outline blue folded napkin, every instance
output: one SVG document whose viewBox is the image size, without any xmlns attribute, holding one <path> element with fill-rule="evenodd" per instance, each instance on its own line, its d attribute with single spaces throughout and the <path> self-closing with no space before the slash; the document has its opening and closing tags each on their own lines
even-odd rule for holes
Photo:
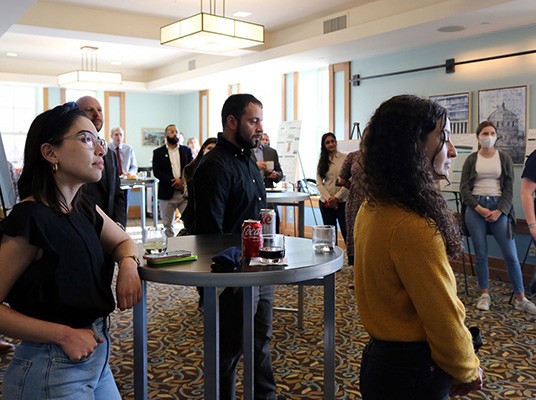
<svg viewBox="0 0 536 400">
<path fill-rule="evenodd" d="M 214 263 L 211 267 L 213 272 L 231 272 L 236 270 L 240 268 L 241 254 L 241 250 L 236 247 L 230 247 L 219 253 L 211 259 Z"/>
</svg>

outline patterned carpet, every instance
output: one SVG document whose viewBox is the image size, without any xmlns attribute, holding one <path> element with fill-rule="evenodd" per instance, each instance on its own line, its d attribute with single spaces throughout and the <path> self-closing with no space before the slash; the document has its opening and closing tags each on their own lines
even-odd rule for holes
<svg viewBox="0 0 536 400">
<path fill-rule="evenodd" d="M 197 308 L 197 295 L 195 288 L 148 284 L 149 375 L 149 399 L 203 399 L 202 341 L 203 319 Z M 470 277 L 471 298 L 465 295 L 462 284 L 463 277 L 458 275 L 460 296 L 468 308 L 467 325 L 478 325 L 483 332 L 484 344 L 479 353 L 486 376 L 484 389 L 463 399 L 536 399 L 536 319 L 520 312 L 507 304 L 510 286 L 496 281 L 492 287 L 492 311 L 480 312 L 473 307 L 476 299 L 475 279 Z M 306 287 L 305 325 L 303 330 L 297 329 L 297 314 L 275 311 L 274 316 L 274 335 L 272 343 L 273 362 L 279 389 L 289 399 L 322 399 L 323 385 L 323 358 L 322 287 Z M 337 399 L 360 399 L 358 379 L 361 353 L 368 339 L 357 314 L 353 292 L 346 287 L 352 273 L 347 266 L 337 274 L 336 336 L 337 356 Z M 111 317 L 113 345 L 111 364 L 118 385 L 124 399 L 133 399 L 132 312 L 116 312 Z M 277 286 L 276 291 L 276 306 L 294 306 L 298 303 L 296 286 Z M 12 355 L 0 356 L 0 380 Z M 240 381 L 236 387 L 241 392 Z"/>
</svg>

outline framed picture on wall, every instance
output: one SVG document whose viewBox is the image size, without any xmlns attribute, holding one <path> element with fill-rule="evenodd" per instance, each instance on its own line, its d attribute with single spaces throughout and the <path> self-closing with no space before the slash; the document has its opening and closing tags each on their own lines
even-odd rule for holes
<svg viewBox="0 0 536 400">
<path fill-rule="evenodd" d="M 142 128 L 142 146 L 150 146 L 157 147 L 162 146 L 165 142 L 164 136 L 165 132 L 163 128 Z"/>
<path fill-rule="evenodd" d="M 468 92 L 459 93 L 438 95 L 433 95 L 428 98 L 447 109 L 448 115 L 451 125 L 451 132 L 454 134 L 465 134 L 471 132 L 471 94 Z"/>
<path fill-rule="evenodd" d="M 499 149 L 504 151 L 510 155 L 514 164 L 523 164 L 525 160 L 526 134 L 527 126 L 527 109 L 528 105 L 527 96 L 527 86 L 517 86 L 493 89 L 479 90 L 478 106 L 479 108 L 479 123 L 486 120 L 492 121 L 497 128 L 497 133 L 498 139 L 495 146 Z"/>
</svg>

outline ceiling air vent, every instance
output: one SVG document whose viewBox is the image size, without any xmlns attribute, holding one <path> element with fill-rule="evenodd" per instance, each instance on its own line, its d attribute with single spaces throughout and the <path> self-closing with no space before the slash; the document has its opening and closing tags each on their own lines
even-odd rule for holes
<svg viewBox="0 0 536 400">
<path fill-rule="evenodd" d="M 190 71 L 195 70 L 196 66 L 196 62 L 195 59 L 193 59 L 188 61 L 188 71 Z"/>
<path fill-rule="evenodd" d="M 338 17 L 327 20 L 323 22 L 324 28 L 324 34 L 330 33 L 336 31 L 347 28 L 347 17 L 348 16 L 345 15 Z"/>
</svg>

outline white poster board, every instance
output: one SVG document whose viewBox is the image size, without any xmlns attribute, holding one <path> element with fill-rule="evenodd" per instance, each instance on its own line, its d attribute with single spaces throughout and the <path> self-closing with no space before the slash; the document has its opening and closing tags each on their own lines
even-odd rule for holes
<svg viewBox="0 0 536 400">
<path fill-rule="evenodd" d="M 360 146 L 361 139 L 354 139 L 352 140 L 338 140 L 337 143 L 337 150 L 342 153 L 344 154 L 348 154 L 351 152 L 359 150 Z"/>
<path fill-rule="evenodd" d="M 294 184 L 299 180 L 299 169 L 298 165 L 299 149 L 299 143 L 301 128 L 301 120 L 295 121 L 282 121 L 279 126 L 278 137 L 276 148 L 283 173 L 285 177 L 285 181 Z"/>
</svg>

